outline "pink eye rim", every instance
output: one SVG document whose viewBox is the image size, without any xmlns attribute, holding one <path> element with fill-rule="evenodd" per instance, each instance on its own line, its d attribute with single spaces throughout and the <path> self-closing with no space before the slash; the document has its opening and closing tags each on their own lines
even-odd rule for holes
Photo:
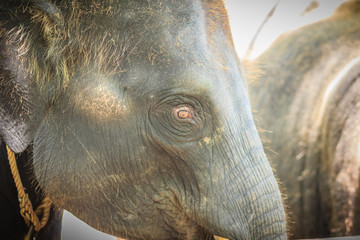
<svg viewBox="0 0 360 240">
<path fill-rule="evenodd" d="M 173 112 L 176 118 L 180 120 L 189 120 L 193 119 L 193 109 L 191 107 L 185 106 L 177 106 L 179 107 L 175 107 Z"/>
</svg>

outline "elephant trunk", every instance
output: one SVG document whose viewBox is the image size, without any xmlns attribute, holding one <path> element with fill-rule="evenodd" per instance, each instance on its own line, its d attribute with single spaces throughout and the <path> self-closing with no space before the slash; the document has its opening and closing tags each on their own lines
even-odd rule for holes
<svg viewBox="0 0 360 240">
<path fill-rule="evenodd" d="M 208 169 L 207 181 L 205 181 L 199 186 L 204 186 L 204 192 L 207 192 L 206 196 L 201 199 L 202 203 L 197 218 L 197 222 L 203 223 L 202 226 L 217 236 L 234 240 L 241 239 L 286 239 L 286 218 L 280 191 L 278 185 L 271 168 L 268 162 L 257 134 L 252 131 L 249 137 L 248 131 L 242 132 L 240 139 L 233 141 L 223 141 L 218 145 L 214 144 L 212 151 L 220 154 L 212 160 L 212 165 L 206 166 L 198 166 L 199 168 Z M 250 144 L 244 148 L 235 148 L 236 145 L 244 141 L 245 137 Z"/>
<path fill-rule="evenodd" d="M 280 192 L 278 188 L 277 183 L 269 165 L 270 164 L 252 164 L 243 169 L 234 168 L 232 172 L 227 173 L 224 177 L 224 182 L 226 183 L 223 187 L 218 189 L 217 195 L 214 199 L 218 199 L 218 207 L 211 209 L 209 215 L 216 216 L 218 220 L 214 226 L 213 232 L 217 235 L 232 239 L 286 239 L 286 220 Z M 262 152 L 261 154 L 256 154 L 255 158 L 261 159 L 260 162 L 267 160 Z M 255 161 L 252 155 L 249 161 Z"/>
</svg>

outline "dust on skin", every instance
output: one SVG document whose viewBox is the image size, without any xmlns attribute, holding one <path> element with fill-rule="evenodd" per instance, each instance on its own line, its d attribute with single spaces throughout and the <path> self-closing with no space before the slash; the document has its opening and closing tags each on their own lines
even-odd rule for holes
<svg viewBox="0 0 360 240">
<path fill-rule="evenodd" d="M 131 112 L 131 105 L 129 101 L 126 97 L 126 90 L 122 92 L 122 96 L 113 93 L 120 90 L 112 88 L 114 87 L 107 81 L 103 80 L 110 77 L 102 75 L 95 75 L 90 81 L 86 81 L 88 84 L 81 84 L 81 81 L 77 84 L 76 91 L 71 95 L 70 100 L 74 105 L 77 110 L 82 113 L 86 116 L 103 121 L 120 119 Z"/>
</svg>

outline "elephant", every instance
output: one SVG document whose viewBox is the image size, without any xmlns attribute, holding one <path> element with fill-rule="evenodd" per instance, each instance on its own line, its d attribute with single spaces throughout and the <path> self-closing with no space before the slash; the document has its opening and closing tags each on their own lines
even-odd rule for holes
<svg viewBox="0 0 360 240">
<path fill-rule="evenodd" d="M 81 0 L 58 1 L 38 0 L 27 1 L 11 0 L 1 2 L 0 27 L 0 133 L 2 144 L 7 146 L 18 156 L 26 158 L 27 172 L 33 172 L 28 178 L 38 198 L 45 195 L 53 201 L 53 215 L 62 209 L 67 210 L 91 226 L 106 233 L 126 239 L 168 239 L 212 239 L 216 236 L 232 239 L 287 239 L 286 217 L 278 184 L 265 154 L 252 117 L 244 73 L 234 48 L 225 7 L 223 0 Z M 1 197 L 7 200 L 8 196 L 2 190 Z M 11 216 L 0 214 L 2 221 Z M 5 157 L 0 160 L 6 167 Z M 13 235 L 5 235 L 10 239 L 14 239 Z M 54 229 L 59 221 L 55 218 Z"/>
<path fill-rule="evenodd" d="M 254 117 L 270 162 L 273 167 L 287 197 L 286 203 L 289 214 L 289 232 L 295 238 L 307 238 L 356 235 L 360 233 L 360 191 L 359 187 L 360 149 L 360 79 L 360 1 L 351 0 L 341 4 L 331 16 L 322 20 L 282 34 L 264 53 L 254 60 L 250 60 L 245 67 L 249 81 L 249 93 L 252 107 L 256 113 Z M 256 76 L 261 76 L 257 81 Z"/>
</svg>

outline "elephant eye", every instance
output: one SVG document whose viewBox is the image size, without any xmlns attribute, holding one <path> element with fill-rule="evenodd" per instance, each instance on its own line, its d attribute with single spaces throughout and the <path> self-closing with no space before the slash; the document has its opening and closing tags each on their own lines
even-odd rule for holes
<svg viewBox="0 0 360 240">
<path fill-rule="evenodd" d="M 189 107 L 185 106 L 180 106 L 182 107 L 175 107 L 174 110 L 174 114 L 177 119 L 182 120 L 187 120 L 192 119 L 193 115 L 193 109 Z"/>
</svg>

